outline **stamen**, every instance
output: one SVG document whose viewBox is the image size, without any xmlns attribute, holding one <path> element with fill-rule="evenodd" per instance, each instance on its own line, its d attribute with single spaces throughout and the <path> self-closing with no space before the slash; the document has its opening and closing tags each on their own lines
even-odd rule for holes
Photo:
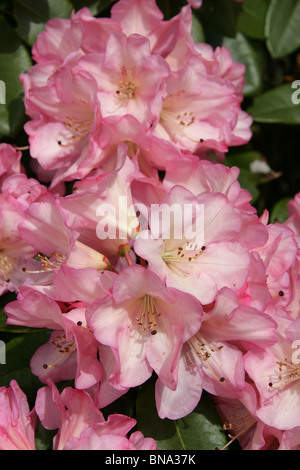
<svg viewBox="0 0 300 470">
<path fill-rule="evenodd" d="M 197 245 L 193 246 L 190 242 L 186 242 L 186 244 L 182 246 L 180 246 L 174 250 L 169 252 L 165 252 L 162 257 L 165 262 L 168 263 L 183 263 L 181 262 L 186 261 L 190 262 L 197 259 L 198 257 L 202 255 L 202 254 L 206 248 L 205 246 L 202 246 L 200 250 L 199 251 Z"/>
<path fill-rule="evenodd" d="M 136 90 L 136 86 L 135 83 L 129 80 L 125 81 L 120 81 L 118 91 L 117 89 L 116 93 L 121 99 L 130 99 L 134 98 Z"/>
<path fill-rule="evenodd" d="M 16 263 L 16 258 L 14 257 L 9 257 L 5 255 L 0 252 L 0 272 L 3 276 L 6 282 L 9 282 L 8 273 L 15 267 Z"/>
<path fill-rule="evenodd" d="M 67 354 L 72 353 L 76 350 L 76 344 L 74 339 L 73 338 L 70 342 L 66 340 L 66 336 L 63 334 L 62 336 L 56 335 L 55 339 L 51 339 L 51 344 L 57 348 L 60 355 L 57 360 L 50 364 L 44 363 L 42 366 L 44 370 L 51 368 L 56 365 L 62 360 L 65 359 Z"/>
<path fill-rule="evenodd" d="M 160 117 L 160 121 L 165 122 L 171 129 L 171 134 L 176 138 L 176 131 L 184 137 L 194 143 L 198 144 L 203 142 L 203 139 L 194 139 L 189 136 L 185 133 L 184 129 L 187 128 L 194 123 L 195 117 L 193 112 L 189 113 L 188 120 L 186 117 L 187 113 L 184 113 L 184 119 L 180 113 L 175 116 L 175 113 L 164 108 L 161 113 Z"/>
<path fill-rule="evenodd" d="M 44 269 L 38 270 L 29 270 L 25 267 L 22 268 L 22 271 L 29 274 L 38 273 L 48 272 L 52 271 L 59 270 L 62 264 L 65 260 L 65 256 L 61 253 L 51 252 L 52 259 L 48 257 L 38 253 L 38 257 L 41 262 L 42 268 Z"/>
<path fill-rule="evenodd" d="M 143 297 L 143 304 L 139 315 L 136 319 L 138 325 L 142 327 L 142 331 L 150 330 L 151 335 L 156 335 L 157 331 L 156 328 L 158 324 L 156 320 L 161 314 L 158 310 L 156 304 L 155 299 L 147 294 Z"/>
<path fill-rule="evenodd" d="M 217 342 L 213 343 L 210 346 L 206 341 L 200 334 L 201 333 L 197 333 L 193 337 L 188 340 L 189 345 L 198 358 L 202 361 L 216 379 L 217 381 L 222 382 L 226 381 L 224 376 L 218 377 L 208 362 L 209 359 L 212 359 L 217 367 L 219 368 L 218 364 L 212 356 L 223 348 L 223 345 L 218 345 Z"/>
<path fill-rule="evenodd" d="M 223 425 L 223 430 L 227 431 L 231 430 L 238 433 L 234 435 L 228 434 L 231 439 L 228 443 L 219 450 L 225 450 L 230 444 L 247 431 L 253 426 L 256 422 L 255 418 L 247 411 L 244 412 L 246 413 L 235 416 L 230 417 L 226 417 L 226 421 Z"/>
<path fill-rule="evenodd" d="M 58 145 L 62 147 L 67 147 L 77 142 L 88 135 L 89 135 L 93 121 L 93 119 L 89 119 L 81 121 L 75 119 L 70 116 L 66 116 L 66 118 L 63 122 L 66 129 L 71 132 L 71 136 L 67 137 L 67 142 L 57 141 Z"/>
<path fill-rule="evenodd" d="M 278 375 L 272 375 L 270 378 L 269 387 L 273 390 L 280 389 L 300 379 L 300 364 L 294 364 L 292 360 L 288 360 L 286 356 L 284 362 L 278 361 L 277 363 L 279 371 Z"/>
</svg>

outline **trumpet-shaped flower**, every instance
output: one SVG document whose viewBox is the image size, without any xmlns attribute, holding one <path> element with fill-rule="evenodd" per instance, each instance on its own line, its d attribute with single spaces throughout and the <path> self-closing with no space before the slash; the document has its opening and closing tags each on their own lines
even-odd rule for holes
<svg viewBox="0 0 300 470">
<path fill-rule="evenodd" d="M 138 431 L 132 433 L 129 439 L 126 435 L 136 424 L 136 420 L 120 414 L 110 415 L 106 422 L 101 412 L 94 403 L 90 395 L 86 392 L 66 387 L 60 395 L 54 384 L 50 382 L 48 387 L 44 387 L 38 390 L 35 406 L 36 411 L 43 425 L 47 429 L 57 429 L 58 431 L 53 440 L 53 450 L 156 450 L 156 442 L 151 438 L 146 438 Z"/>
<path fill-rule="evenodd" d="M 41 271 L 52 272 L 60 269 L 61 265 L 65 265 L 79 269 L 87 267 L 91 267 L 103 272 L 108 266 L 108 259 L 103 255 L 89 246 L 78 240 L 79 233 L 71 230 L 67 226 L 63 214 L 59 208 L 56 199 L 49 194 L 41 200 L 32 204 L 28 209 L 22 221 L 19 225 L 20 232 L 24 240 L 38 251 L 41 264 Z M 29 271 L 24 267 L 25 272 Z"/>
<path fill-rule="evenodd" d="M 249 351 L 245 357 L 245 367 L 247 372 L 256 385 L 260 397 L 257 415 L 263 422 L 270 426 L 283 430 L 290 430 L 298 426 L 299 420 L 299 380 L 300 376 L 299 359 L 299 328 L 300 324 L 299 319 L 293 320 L 281 309 L 275 311 L 273 306 L 272 311 L 273 317 L 277 323 L 276 337 L 278 341 L 273 346 L 267 347 L 260 351 Z"/>
<path fill-rule="evenodd" d="M 35 441 L 35 431 L 37 423 L 37 418 L 34 410 L 30 411 L 26 396 L 19 386 L 16 380 L 12 380 L 9 387 L 0 387 L 0 439 L 0 450 L 36 450 Z"/>
<path fill-rule="evenodd" d="M 167 388 L 158 380 L 156 386 L 156 400 L 158 412 L 162 419 L 166 417 L 173 419 L 177 419 L 193 411 L 201 397 L 203 389 L 214 396 L 230 398 L 241 398 L 246 386 L 243 362 L 243 350 L 248 349 L 266 347 L 276 342 L 275 331 L 277 326 L 275 321 L 267 315 L 251 307 L 240 305 L 237 296 L 228 288 L 221 289 L 211 310 L 203 315 L 202 325 L 198 332 L 183 345 L 179 363 L 178 386 L 174 391 Z"/>
<path fill-rule="evenodd" d="M 125 268 L 118 276 L 113 285 L 111 293 L 90 305 L 87 310 L 87 316 L 88 324 L 94 333 L 96 338 L 100 343 L 111 347 L 116 361 L 115 370 L 110 374 L 109 383 L 117 389 L 124 389 L 140 385 L 148 379 L 154 370 L 167 387 L 176 388 L 178 359 L 182 346 L 199 328 L 201 324 L 202 308 L 194 297 L 172 288 L 167 288 L 160 278 L 154 273 L 138 265 Z"/>
<path fill-rule="evenodd" d="M 140 35 L 131 35 L 127 37 L 124 33 L 116 32 L 109 37 L 107 44 L 106 52 L 102 54 L 89 54 L 80 59 L 78 65 L 91 74 L 97 80 L 97 98 L 100 102 L 101 114 L 104 118 L 108 116 L 131 114 L 148 129 L 153 121 L 158 119 L 161 111 L 164 92 L 163 82 L 170 72 L 168 64 L 159 55 L 151 54 L 149 40 Z"/>
<path fill-rule="evenodd" d="M 199 299 L 202 304 L 208 304 L 213 302 L 218 290 L 226 286 L 236 290 L 240 289 L 244 284 L 249 273 L 250 260 L 249 251 L 239 243 L 230 241 L 236 237 L 242 226 L 241 218 L 237 210 L 220 194 L 203 194 L 197 198 L 183 187 L 175 186 L 162 202 L 158 212 L 165 209 L 163 220 L 167 225 L 168 231 L 164 233 L 164 224 L 156 227 L 153 222 L 156 218 L 150 216 L 150 232 L 142 231 L 137 237 L 134 243 L 135 252 L 149 263 L 149 267 L 159 275 L 169 287 L 173 287 L 189 293 Z M 198 228 L 194 224 L 193 215 L 190 220 L 184 221 L 184 211 L 191 207 L 202 208 L 203 221 Z"/>
</svg>

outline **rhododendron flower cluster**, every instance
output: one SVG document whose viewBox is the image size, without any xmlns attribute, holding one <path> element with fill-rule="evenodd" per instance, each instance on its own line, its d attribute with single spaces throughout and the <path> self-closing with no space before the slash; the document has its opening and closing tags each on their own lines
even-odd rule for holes
<svg viewBox="0 0 300 470">
<path fill-rule="evenodd" d="M 251 203 L 252 195 L 238 183 L 239 169 L 222 164 L 231 146 L 246 144 L 251 139 L 251 117 L 242 109 L 245 66 L 234 62 L 228 49 L 194 42 L 191 35 L 192 20 L 190 4 L 183 7 L 179 15 L 166 21 L 154 0 L 120 0 L 112 5 L 111 18 L 95 18 L 86 7 L 73 14 L 70 19 L 51 19 L 32 48 L 35 65 L 20 77 L 24 88 L 28 120 L 24 127 L 36 177 L 28 177 L 21 163 L 21 152 L 8 144 L 0 145 L 1 223 L 0 277 L 1 293 L 15 292 L 16 298 L 5 306 L 7 324 L 50 330 L 49 341 L 37 349 L 30 361 L 31 372 L 42 382 L 32 411 L 16 381 L 0 389 L 0 449 L 35 449 L 34 435 L 37 421 L 47 429 L 58 430 L 52 443 L 55 450 L 107 449 L 156 450 L 156 441 L 137 430 L 128 434 L 138 424 L 132 417 L 115 414 L 105 420 L 100 410 L 155 376 L 155 399 L 158 417 L 176 420 L 194 411 L 204 391 L 213 397 L 227 431 L 245 449 L 300 449 L 300 359 L 296 349 L 300 339 L 299 296 L 300 199 L 298 194 L 288 207 L 290 218 L 284 223 L 270 223 L 267 210 L 260 218 Z M 56 384 L 74 380 L 60 392 Z M 72 182 L 72 191 L 66 191 L 66 182 Z M 195 8 L 202 2 L 188 2 Z"/>
</svg>

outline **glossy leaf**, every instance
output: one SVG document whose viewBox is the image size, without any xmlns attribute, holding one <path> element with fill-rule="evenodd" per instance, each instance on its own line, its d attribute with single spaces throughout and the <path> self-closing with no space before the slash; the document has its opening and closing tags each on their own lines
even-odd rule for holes
<svg viewBox="0 0 300 470">
<path fill-rule="evenodd" d="M 52 450 L 53 448 L 53 439 L 56 434 L 57 434 L 57 430 L 48 430 L 46 429 L 39 423 L 36 430 L 35 435 L 35 439 L 36 449 L 39 450 Z"/>
<path fill-rule="evenodd" d="M 265 34 L 267 41 L 267 45 L 273 58 L 279 58 L 289 54 L 297 49 L 300 45 L 300 38 L 299 34 L 300 26 L 300 0 L 276 0 L 272 0 L 266 17 Z"/>
<path fill-rule="evenodd" d="M 14 137 L 20 131 L 25 120 L 24 91 L 19 78 L 20 73 L 26 72 L 32 64 L 30 56 L 26 48 L 4 17 L 0 16 L 0 79 L 4 89 L 4 99 L 1 99 L 0 108 L 0 134 L 9 137 Z"/>
<path fill-rule="evenodd" d="M 67 0 L 39 0 L 38 2 L 34 0 L 14 0 L 14 11 L 17 24 L 17 32 L 24 41 L 30 45 L 33 45 L 39 32 L 45 29 L 45 23 L 52 18 L 66 18 L 70 17 L 73 7 L 71 3 Z"/>
<path fill-rule="evenodd" d="M 235 62 L 243 63 L 246 67 L 245 78 L 245 84 L 243 92 L 245 96 L 252 96 L 260 93 L 262 86 L 262 77 L 260 65 L 255 49 L 253 48 L 251 44 L 243 34 L 238 33 L 236 38 L 224 38 L 223 45 L 228 47 L 232 55 Z"/>
<path fill-rule="evenodd" d="M 231 37 L 235 37 L 237 30 L 237 8 L 232 0 L 203 0 L 203 3 L 199 11 L 200 18 L 202 18 L 218 33 L 225 36 Z"/>
<path fill-rule="evenodd" d="M 0 386 L 9 386 L 12 379 L 16 380 L 21 388 L 28 397 L 29 401 L 33 402 L 35 399 L 36 390 L 40 387 L 40 383 L 37 377 L 33 376 L 30 367 L 30 362 L 31 358 L 37 349 L 48 340 L 50 333 L 49 331 L 43 331 L 30 334 L 20 334 L 14 337 L 9 341 L 5 341 L 6 351 L 6 364 L 0 364 Z M 0 334 L 0 340 L 2 337 Z"/>
<path fill-rule="evenodd" d="M 216 447 L 221 448 L 227 443 L 227 436 L 223 430 L 221 422 L 211 398 L 203 392 L 200 402 L 194 411 L 186 417 L 178 420 L 160 419 L 156 410 L 154 392 L 154 381 L 151 380 L 139 388 L 137 399 L 137 420 L 140 431 L 146 436 L 153 437 L 156 441 L 159 450 L 215 450 Z"/>
<path fill-rule="evenodd" d="M 290 198 L 284 198 L 275 203 L 270 215 L 270 222 L 273 223 L 283 223 L 288 219 L 287 204 L 289 202 Z"/>
<path fill-rule="evenodd" d="M 265 25 L 266 15 L 268 10 L 269 4 L 269 0 L 245 0 L 241 5 L 241 11 L 238 17 L 238 30 L 248 37 L 261 40 L 265 40 Z"/>
<path fill-rule="evenodd" d="M 201 22 L 198 17 L 194 14 L 192 16 L 192 28 L 191 35 L 194 41 L 197 42 L 205 42 L 205 35 Z"/>
<path fill-rule="evenodd" d="M 285 84 L 267 91 L 263 94 L 258 96 L 253 100 L 253 104 L 247 110 L 253 117 L 254 121 L 264 123 L 277 123 L 295 125 L 300 123 L 300 110 L 299 105 L 293 102 L 293 94 L 296 93 L 291 84 Z"/>
</svg>

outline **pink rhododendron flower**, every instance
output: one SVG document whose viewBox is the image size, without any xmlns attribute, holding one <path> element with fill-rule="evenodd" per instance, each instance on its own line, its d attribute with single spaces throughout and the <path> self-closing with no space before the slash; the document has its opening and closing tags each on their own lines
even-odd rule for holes
<svg viewBox="0 0 300 470">
<path fill-rule="evenodd" d="M 268 288 L 275 301 L 279 302 L 284 305 L 286 305 L 290 302 L 292 294 L 291 287 L 291 271 L 290 271 L 296 260 L 298 250 L 298 246 L 296 241 L 294 232 L 285 225 L 274 223 L 267 226 L 269 236 L 265 245 L 257 248 L 256 250 L 260 255 L 265 265 L 268 279 Z"/>
<path fill-rule="evenodd" d="M 159 122 L 155 129 L 155 133 L 163 139 L 169 139 L 178 145 L 182 151 L 197 152 L 201 147 L 208 150 L 212 149 L 222 152 L 226 152 L 231 141 L 231 134 L 237 123 L 237 108 L 238 104 L 235 100 L 232 87 L 224 87 L 220 81 L 208 75 L 204 64 L 199 56 L 193 55 L 179 72 L 173 72 L 166 81 L 167 89 L 167 96 L 164 102 Z"/>
<path fill-rule="evenodd" d="M 158 380 L 156 388 L 156 399 L 158 411 L 161 418 L 177 419 L 191 412 L 198 403 L 203 389 L 215 396 L 228 398 L 241 397 L 245 387 L 245 373 L 243 365 L 243 349 L 249 349 L 271 345 L 276 342 L 275 332 L 277 323 L 267 315 L 251 307 L 239 305 L 238 298 L 230 289 L 226 287 L 220 290 L 213 308 L 203 316 L 201 328 L 193 337 L 189 339 L 183 347 L 180 359 L 178 385 L 175 391 L 169 390 Z"/>
<path fill-rule="evenodd" d="M 281 444 L 281 449 L 284 450 L 299 450 L 300 448 L 300 427 L 298 426 L 288 431 L 284 431 L 283 434 Z"/>
<path fill-rule="evenodd" d="M 189 240 L 183 233 L 180 237 L 176 235 L 178 227 L 182 230 L 184 224 L 181 218 L 174 222 L 169 211 L 166 218 L 170 228 L 169 238 L 164 235 L 163 230 L 155 236 L 151 236 L 153 229 L 150 216 L 150 236 L 147 231 L 141 232 L 137 237 L 134 243 L 135 252 L 149 263 L 149 267 L 159 275 L 169 287 L 173 287 L 192 294 L 199 299 L 202 304 L 210 304 L 214 299 L 218 290 L 226 286 L 236 290 L 242 287 L 248 275 L 250 262 L 249 253 L 240 243 L 230 241 L 240 232 L 242 222 L 239 214 L 229 202 L 220 194 L 203 194 L 197 198 L 185 188 L 177 186 L 173 188 L 162 202 L 162 207 L 175 208 L 175 220 L 177 208 L 180 215 L 184 212 L 184 205 L 198 206 L 202 205 L 204 209 L 204 220 L 200 231 Z M 197 241 L 203 235 L 203 245 Z"/>
<path fill-rule="evenodd" d="M 44 387 L 38 390 L 35 408 L 38 415 L 43 425 L 47 429 L 58 429 L 58 432 L 54 438 L 53 445 L 53 450 L 156 450 L 156 442 L 151 438 L 144 438 L 141 432 L 137 431 L 131 434 L 130 439 L 125 435 L 136 425 L 136 420 L 123 415 L 116 414 L 110 415 L 106 422 L 101 412 L 94 404 L 90 395 L 86 392 L 66 387 L 60 395 L 55 385 L 51 384 L 49 387 Z"/>
<path fill-rule="evenodd" d="M 77 183 L 76 188 L 76 192 L 71 195 L 58 199 L 58 203 L 65 217 L 67 225 L 73 230 L 80 232 L 80 240 L 89 244 L 92 248 L 97 249 L 99 245 L 106 255 L 119 255 L 122 247 L 129 245 L 129 240 L 135 237 L 140 230 L 139 221 L 133 208 L 133 204 L 131 192 L 131 183 L 136 175 L 136 171 L 135 166 L 127 156 L 123 153 L 120 157 L 119 162 L 119 167 L 115 170 L 103 175 L 99 178 L 89 178 Z"/>
<path fill-rule="evenodd" d="M 0 423 L 0 450 L 36 450 L 35 441 L 35 431 L 37 423 L 36 415 L 34 410 L 30 411 L 26 396 L 15 380 L 12 380 L 9 387 L 0 386 Z"/>
<path fill-rule="evenodd" d="M 144 1 L 138 0 L 124 0 L 124 1 L 115 3 L 112 7 L 111 12 L 111 17 L 115 22 L 121 26 L 123 32 L 129 36 L 133 34 L 145 35 L 146 36 L 159 26 L 161 26 L 163 18 L 163 14 L 157 6 L 155 0 Z"/>
<path fill-rule="evenodd" d="M 5 143 L 1 143 L 0 146 L 0 188 L 3 182 L 9 175 L 16 174 L 20 173 L 24 171 L 23 167 L 21 164 L 21 151 L 17 150 L 11 145 Z"/>
<path fill-rule="evenodd" d="M 298 243 L 298 247 L 300 247 L 300 193 L 298 193 L 294 198 L 287 203 L 287 211 L 289 216 L 284 225 L 286 225 L 292 229 L 295 234 L 297 243 Z"/>
<path fill-rule="evenodd" d="M 41 264 L 44 271 L 49 272 L 57 270 L 63 265 L 78 268 L 92 267 L 101 271 L 108 267 L 108 261 L 106 257 L 92 248 L 78 240 L 79 233 L 71 230 L 67 226 L 63 215 L 58 206 L 56 199 L 49 194 L 44 198 L 38 202 L 33 203 L 28 209 L 19 227 L 22 237 L 40 253 Z"/>
<path fill-rule="evenodd" d="M 52 19 L 46 23 L 45 31 L 40 32 L 35 43 L 32 48 L 32 55 L 36 63 L 48 64 L 52 63 L 55 67 L 59 64 L 63 63 L 66 58 L 74 52 L 82 51 L 82 53 L 89 52 L 104 52 L 107 40 L 112 32 L 121 30 L 120 25 L 112 20 L 105 18 L 95 18 L 89 9 L 85 7 L 76 13 L 72 12 L 70 19 L 60 18 Z"/>
<path fill-rule="evenodd" d="M 46 80 L 40 80 L 39 72 L 45 65 L 38 64 L 26 74 L 21 76 L 26 96 L 25 102 L 27 113 L 33 119 L 25 124 L 25 129 L 29 136 L 30 150 L 32 158 L 37 158 L 41 166 L 47 170 L 56 170 L 55 177 L 52 181 L 53 186 L 62 180 L 72 180 L 86 175 L 81 172 L 79 166 L 82 159 L 89 153 L 94 151 L 95 142 L 92 137 L 97 127 L 95 119 L 99 112 L 96 98 L 97 88 L 95 79 L 90 75 L 74 69 L 74 57 L 70 63 L 60 67 L 58 71 Z"/>
<path fill-rule="evenodd" d="M 63 267 L 54 274 L 53 285 L 45 289 L 41 289 L 37 286 L 21 286 L 17 300 L 9 303 L 5 309 L 8 324 L 23 325 L 39 328 L 47 328 L 53 330 L 49 341 L 37 349 L 32 358 L 30 364 L 32 373 L 38 376 L 40 381 L 45 384 L 50 377 L 55 382 L 62 380 L 75 379 L 76 388 L 88 388 L 99 382 L 103 372 L 102 367 L 98 360 L 98 344 L 92 332 L 87 328 L 85 314 L 86 306 L 94 300 L 106 295 L 109 290 L 115 275 L 107 272 L 103 277 L 95 269 L 87 268 L 80 270 L 67 267 Z"/>
<path fill-rule="evenodd" d="M 157 275 L 139 265 L 135 265 L 127 268 L 120 273 L 114 283 L 111 293 L 89 306 L 87 310 L 87 316 L 88 324 L 100 343 L 111 347 L 116 358 L 116 366 L 109 380 L 111 385 L 122 389 L 140 385 L 149 378 L 154 370 L 164 384 L 172 389 L 176 388 L 177 376 L 177 363 L 182 345 L 198 330 L 201 323 L 202 309 L 200 304 L 191 296 L 175 289 L 167 288 Z"/>
<path fill-rule="evenodd" d="M 188 2 L 191 6 L 193 8 L 197 9 L 201 7 L 202 5 L 202 0 L 187 0 Z"/>
<path fill-rule="evenodd" d="M 238 440 L 243 450 L 276 450 L 283 449 L 283 433 L 279 429 L 273 428 L 260 421 L 256 414 L 257 404 L 257 397 L 255 389 L 252 385 L 246 384 L 243 396 L 239 399 L 220 398 L 218 397 L 215 398 L 217 409 L 222 419 L 224 430 L 228 431 L 231 439 L 224 449 L 228 447 L 233 441 Z"/>
<path fill-rule="evenodd" d="M 0 292 L 4 294 L 7 290 L 16 291 L 20 285 L 26 281 L 27 275 L 21 269 L 25 262 L 30 261 L 37 254 L 36 249 L 32 247 L 31 243 L 26 241 L 19 230 L 19 225 L 24 219 L 24 214 L 31 204 L 47 193 L 47 189 L 33 178 L 28 179 L 25 174 L 17 173 L 9 176 L 4 179 L 2 185 L 2 192 L 0 195 L 1 206 L 0 211 Z"/>
<path fill-rule="evenodd" d="M 100 169 L 108 149 L 104 144 L 102 127 L 107 118 L 123 117 L 136 119 L 147 139 L 152 136 L 165 147 L 168 142 L 178 152 L 214 151 L 223 155 L 231 145 L 241 145 L 251 138 L 251 119 L 241 108 L 245 69 L 243 65 L 234 63 L 228 49 L 224 48 L 203 52 L 200 45 L 195 44 L 191 36 L 192 20 L 190 6 L 183 7 L 180 14 L 165 22 L 154 0 L 120 0 L 111 8 L 111 18 L 94 18 L 87 8 L 83 8 L 68 20 L 51 20 L 43 33 L 39 35 L 33 51 L 37 63 L 26 73 L 20 76 L 24 87 L 26 112 L 31 119 L 24 125 L 29 138 L 31 156 L 36 159 L 43 170 L 49 173 L 52 189 L 62 182 L 83 178 L 95 169 Z M 121 137 L 116 132 L 114 139 L 130 141 L 132 136 Z M 152 166 L 157 170 L 161 169 L 156 158 L 152 159 Z M 140 171 L 146 172 L 142 159 L 138 162 Z M 58 46 L 60 40 L 64 41 L 64 47 L 60 50 Z"/>
<path fill-rule="evenodd" d="M 20 76 L 28 119 L 24 127 L 29 142 L 30 170 L 36 177 L 28 177 L 21 163 L 23 148 L 0 143 L 0 295 L 12 291 L 16 298 L 3 307 L 8 328 L 14 326 L 49 330 L 48 340 L 33 352 L 29 365 L 40 386 L 32 412 L 23 393 L 14 379 L 8 388 L 0 386 L 0 449 L 36 449 L 34 432 L 37 422 L 47 430 L 56 430 L 52 450 L 157 450 L 156 442 L 139 431 L 135 419 L 116 413 L 104 418 L 103 409 L 155 377 L 155 400 L 158 418 L 178 420 L 195 411 L 204 391 L 214 399 L 228 437 L 246 450 L 297 450 L 300 446 L 299 384 L 300 372 L 300 195 L 296 195 L 287 205 L 288 217 L 284 223 L 270 222 L 268 210 L 259 215 L 250 192 L 242 187 L 239 168 L 227 166 L 226 155 L 232 147 L 250 142 L 252 118 L 243 108 L 246 65 L 235 62 L 229 48 L 194 41 L 192 8 L 201 8 L 202 0 L 189 0 L 173 18 L 165 19 L 155 0 L 120 0 L 111 4 L 111 17 L 97 18 L 86 6 L 67 18 L 50 19 L 32 47 L 33 66 Z M 73 389 L 64 381 L 73 381 Z"/>
<path fill-rule="evenodd" d="M 128 37 L 122 33 L 116 32 L 109 37 L 105 54 L 89 54 L 79 60 L 79 66 L 86 70 L 96 79 L 98 86 L 97 97 L 100 103 L 102 116 L 121 115 L 130 114 L 136 118 L 148 129 L 150 125 L 160 114 L 165 91 L 162 85 L 164 80 L 169 74 L 168 64 L 158 55 L 151 54 L 149 40 L 139 35 L 132 35 Z"/>
<path fill-rule="evenodd" d="M 245 365 L 247 372 L 255 384 L 259 393 L 260 399 L 257 411 L 257 416 L 265 423 L 270 426 L 283 430 L 290 430 L 298 426 L 299 418 L 299 407 L 298 403 L 299 391 L 299 361 L 297 348 L 298 344 L 293 342 L 299 340 L 299 319 L 293 320 L 281 309 L 275 313 L 273 308 L 273 317 L 277 324 L 276 334 L 277 342 L 273 346 L 267 347 L 260 351 L 249 351 L 245 357 Z"/>
</svg>

